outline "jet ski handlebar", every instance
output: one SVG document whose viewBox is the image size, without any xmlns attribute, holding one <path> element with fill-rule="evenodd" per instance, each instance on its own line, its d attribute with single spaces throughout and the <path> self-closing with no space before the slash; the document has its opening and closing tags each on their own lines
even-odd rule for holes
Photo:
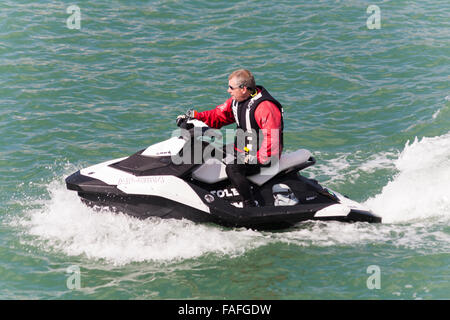
<svg viewBox="0 0 450 320">
<path fill-rule="evenodd" d="M 212 134 L 212 131 L 209 131 L 211 128 L 201 121 L 193 118 L 183 117 L 178 117 L 176 122 L 177 126 L 189 132 L 190 138 L 194 137 L 194 135 L 208 136 L 212 138 L 213 141 L 216 136 L 221 136 L 220 131 L 216 130 L 214 130 L 214 134 Z"/>
</svg>

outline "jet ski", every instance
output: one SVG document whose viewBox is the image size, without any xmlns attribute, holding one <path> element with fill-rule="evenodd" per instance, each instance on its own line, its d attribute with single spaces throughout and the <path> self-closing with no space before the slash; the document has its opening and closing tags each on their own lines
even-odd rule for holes
<svg viewBox="0 0 450 320">
<path fill-rule="evenodd" d="M 272 230 L 288 228 L 307 220 L 380 223 L 382 219 L 360 204 L 335 191 L 322 186 L 315 180 L 306 177 L 300 173 L 317 162 L 309 151 L 304 149 L 282 154 L 276 166 L 262 168 L 260 173 L 248 176 L 257 203 L 257 207 L 243 207 L 241 198 L 228 179 L 225 170 L 226 161 L 230 161 L 232 155 L 226 152 L 228 145 L 217 146 L 215 136 L 207 133 L 212 131 L 200 120 L 188 119 L 179 127 L 184 130 L 183 134 L 177 134 L 166 140 L 143 149 L 128 157 L 111 160 L 79 170 L 65 179 L 67 189 L 76 191 L 83 202 L 92 207 L 97 208 L 107 207 L 113 210 L 143 219 L 151 217 L 185 219 L 200 223 L 213 223 L 227 227 L 242 227 L 260 230 Z M 196 159 L 188 151 L 197 148 L 203 155 L 205 150 L 211 150 L 209 158 Z M 187 158 L 191 161 L 179 161 Z"/>
</svg>

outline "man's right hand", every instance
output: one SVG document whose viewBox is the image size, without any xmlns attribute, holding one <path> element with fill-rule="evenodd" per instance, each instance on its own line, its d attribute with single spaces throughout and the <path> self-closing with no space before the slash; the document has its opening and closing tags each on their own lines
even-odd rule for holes
<svg viewBox="0 0 450 320">
<path fill-rule="evenodd" d="M 186 121 L 188 118 L 184 113 L 183 115 L 179 115 L 176 119 L 176 124 L 179 128 L 180 127 L 182 123 Z"/>
<path fill-rule="evenodd" d="M 185 114 L 177 116 L 176 123 L 179 128 L 180 126 L 183 122 L 191 119 L 195 119 L 198 113 L 197 111 L 192 109 L 188 109 Z"/>
</svg>

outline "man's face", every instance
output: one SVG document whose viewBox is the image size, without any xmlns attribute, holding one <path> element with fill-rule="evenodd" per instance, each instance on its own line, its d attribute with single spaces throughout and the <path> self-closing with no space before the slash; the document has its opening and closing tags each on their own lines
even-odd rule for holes
<svg viewBox="0 0 450 320">
<path fill-rule="evenodd" d="M 239 86 L 240 84 L 235 80 L 237 79 L 233 78 L 229 80 L 228 85 L 229 86 L 227 91 L 233 99 L 234 100 L 240 102 L 246 100 L 250 95 L 248 90 L 246 87 L 240 88 Z"/>
</svg>

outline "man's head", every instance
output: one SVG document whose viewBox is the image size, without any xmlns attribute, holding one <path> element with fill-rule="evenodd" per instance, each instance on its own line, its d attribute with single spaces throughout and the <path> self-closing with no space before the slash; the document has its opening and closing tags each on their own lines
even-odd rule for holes
<svg viewBox="0 0 450 320">
<path fill-rule="evenodd" d="M 229 86 L 227 91 L 231 96 L 235 100 L 239 102 L 248 99 L 254 91 L 256 87 L 255 81 L 254 77 L 251 72 L 245 69 L 239 69 L 230 74 L 228 84 Z"/>
</svg>

